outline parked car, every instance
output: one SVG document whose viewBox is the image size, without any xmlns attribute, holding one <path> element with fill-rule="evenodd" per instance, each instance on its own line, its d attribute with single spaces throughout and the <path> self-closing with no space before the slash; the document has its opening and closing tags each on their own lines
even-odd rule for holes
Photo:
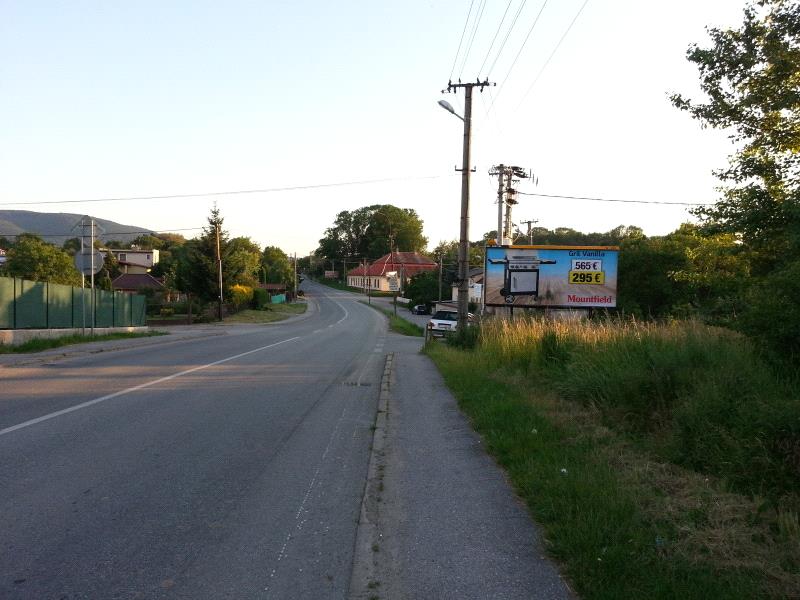
<svg viewBox="0 0 800 600">
<path fill-rule="evenodd" d="M 423 315 L 431 313 L 430 307 L 426 304 L 416 304 L 411 309 L 412 314 Z"/>
<path fill-rule="evenodd" d="M 456 310 L 444 309 L 438 309 L 432 316 L 428 324 L 428 328 L 431 335 L 436 337 L 445 335 L 457 329 L 458 321 L 458 313 Z M 472 313 L 468 313 L 468 322 L 471 323 L 475 317 Z"/>
</svg>

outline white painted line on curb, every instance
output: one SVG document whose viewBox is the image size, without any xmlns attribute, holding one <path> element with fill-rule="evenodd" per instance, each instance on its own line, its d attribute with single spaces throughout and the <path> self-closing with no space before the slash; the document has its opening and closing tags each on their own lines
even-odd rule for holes
<svg viewBox="0 0 800 600">
<path fill-rule="evenodd" d="M 297 336 L 288 339 L 255 349 L 183 371 L 145 383 L 132 387 L 58 411 L 0 430 L 0 436 L 37 424 L 44 421 L 88 407 L 111 399 L 189 374 L 201 370 L 214 366 L 289 342 L 301 338 Z"/>
</svg>

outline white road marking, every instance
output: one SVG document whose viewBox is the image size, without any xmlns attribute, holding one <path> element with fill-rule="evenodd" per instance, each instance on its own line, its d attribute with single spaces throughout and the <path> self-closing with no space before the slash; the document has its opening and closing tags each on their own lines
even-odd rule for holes
<svg viewBox="0 0 800 600">
<path fill-rule="evenodd" d="M 224 363 L 295 340 L 301 337 L 294 337 L 258 348 L 203 365 L 199 366 L 116 392 L 58 411 L 40 417 L 0 430 L 0 436 L 76 411 L 108 400 L 189 374 L 201 370 Z"/>
<path fill-rule="evenodd" d="M 306 505 L 312 491 L 318 480 L 321 469 L 331 448 L 335 438 L 340 428 L 349 404 L 345 403 L 343 406 L 342 411 L 329 438 L 327 445 L 317 465 L 308 487 L 295 515 L 295 527 L 288 532 L 281 549 L 278 554 L 275 565 L 271 572 L 264 591 L 269 592 L 271 583 L 275 576 L 280 562 L 287 556 L 287 549 L 296 532 L 300 531 L 307 521 L 307 518 L 300 518 L 306 510 Z"/>
</svg>

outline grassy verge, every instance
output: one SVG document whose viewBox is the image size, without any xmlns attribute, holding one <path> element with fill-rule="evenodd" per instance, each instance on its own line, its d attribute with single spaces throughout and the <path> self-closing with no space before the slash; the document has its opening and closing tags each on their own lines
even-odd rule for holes
<svg viewBox="0 0 800 600">
<path fill-rule="evenodd" d="M 403 335 L 421 337 L 423 336 L 424 332 L 423 328 L 400 317 L 394 315 L 394 312 L 376 305 L 367 304 L 376 310 L 386 315 L 389 319 L 389 324 L 390 330 Z M 368 302 L 361 301 L 364 305 Z"/>
<path fill-rule="evenodd" d="M 330 279 L 321 278 L 313 280 L 317 283 L 336 289 L 357 293 L 364 293 L 360 289 L 351 287 L 343 283 L 338 280 Z"/>
<path fill-rule="evenodd" d="M 547 549 L 560 563 L 583 598 L 714 598 L 795 597 L 800 586 L 800 527 L 798 517 L 800 404 L 789 382 L 782 381 L 752 352 L 744 339 L 726 332 L 693 325 L 652 326 L 613 324 L 558 324 L 494 321 L 482 326 L 475 350 L 462 350 L 441 344 L 429 344 L 426 350 L 436 362 L 460 404 L 545 531 Z"/>
<path fill-rule="evenodd" d="M 227 324 L 234 323 L 261 324 L 284 320 L 295 315 L 304 313 L 307 308 L 307 303 L 285 303 L 281 304 L 270 305 L 266 310 L 255 310 L 247 309 L 225 318 L 223 322 Z"/>
<path fill-rule="evenodd" d="M 336 289 L 365 295 L 364 289 L 352 287 L 335 280 L 321 278 L 313 281 Z M 370 295 L 373 297 L 394 297 L 394 292 L 386 292 L 374 290 L 371 290 Z"/>
<path fill-rule="evenodd" d="M 162 332 L 152 331 L 144 333 L 128 333 L 124 332 L 93 336 L 89 335 L 73 335 L 49 339 L 37 339 L 14 346 L 0 346 L 0 354 L 29 353 L 35 353 L 50 349 L 71 345 L 101 341 L 106 341 L 166 335 Z"/>
</svg>

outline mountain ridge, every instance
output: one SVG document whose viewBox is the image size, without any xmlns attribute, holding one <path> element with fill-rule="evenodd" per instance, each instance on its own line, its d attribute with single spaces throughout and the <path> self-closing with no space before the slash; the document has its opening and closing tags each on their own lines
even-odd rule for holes
<svg viewBox="0 0 800 600">
<path fill-rule="evenodd" d="M 66 240 L 79 236 L 79 230 L 74 228 L 85 215 L 74 213 L 49 213 L 21 210 L 0 210 L 0 237 L 11 238 L 22 233 L 33 233 L 39 235 L 46 241 L 60 247 Z M 153 233 L 152 229 L 124 224 L 101 218 L 95 218 L 96 223 L 104 232 L 96 236 L 106 243 L 113 240 L 128 244 L 140 235 Z"/>
</svg>

